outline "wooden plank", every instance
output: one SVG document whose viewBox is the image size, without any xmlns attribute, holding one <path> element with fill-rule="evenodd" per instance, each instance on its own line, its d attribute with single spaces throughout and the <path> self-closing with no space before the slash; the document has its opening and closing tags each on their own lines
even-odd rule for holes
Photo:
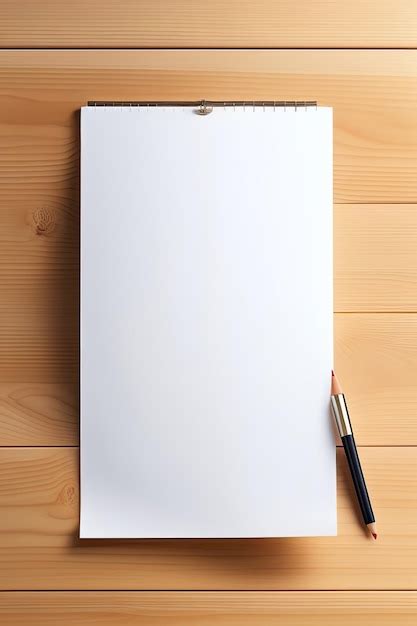
<svg viewBox="0 0 417 626">
<path fill-rule="evenodd" d="M 347 393 L 352 418 L 358 443 L 362 445 L 417 445 L 417 387 L 415 383 L 415 372 L 417 368 L 417 314 L 335 314 L 335 365 Z M 29 382 L 4 383 L 0 384 L 0 446 L 40 446 L 78 445 L 78 382 Z M 47 369 L 40 378 L 47 379 L 51 371 Z M 43 359 L 47 361 L 49 353 L 45 351 Z M 7 374 L 7 364 L 4 360 L 4 370 Z M 75 353 L 77 349 L 75 345 L 70 349 Z M 39 315 L 43 315 L 43 309 L 39 308 Z M 34 365 L 34 372 L 40 373 Z"/>
<path fill-rule="evenodd" d="M 324 51 L 283 50 L 231 51 L 172 51 L 31 51 L 2 52 L 0 72 L 1 206 L 24 213 L 30 223 L 34 209 L 45 207 L 51 210 L 63 210 L 69 220 L 76 210 L 78 198 L 78 108 L 90 99 L 126 100 L 139 99 L 279 99 L 318 100 L 320 104 L 334 106 L 335 141 L 334 174 L 336 203 L 417 202 L 417 51 Z M 147 113 L 135 110 L 134 115 Z"/>
<path fill-rule="evenodd" d="M 396 312 L 417 311 L 417 205 L 335 205 L 334 214 L 334 235 L 335 311 L 392 311 Z"/>
<path fill-rule="evenodd" d="M 47 0 L 3 0 L 0 6 L 0 44 L 5 47 L 83 47 L 87 48 L 164 47 L 264 47 L 412 47 L 416 45 L 417 19 L 413 0 L 353 0 L 344 4 L 322 0 L 298 0 L 296 8 L 291 0 L 260 0 L 243 2 L 239 0 L 179 0 L 173 1 L 133 0 L 91 0 L 87 3 L 79 0 L 68 3 L 54 3 Z"/>
<path fill-rule="evenodd" d="M 0 619 L 9 626 L 38 626 L 42 624 L 58 624 L 62 626 L 91 626 L 99 624 L 127 626 L 182 626 L 189 624 L 196 626 L 298 626 L 351 626 L 352 622 L 357 626 L 413 626 L 417 620 L 417 592 L 348 592 L 59 592 L 51 593 L 21 592 L 15 593 L 5 592 L 0 595 Z"/>
<path fill-rule="evenodd" d="M 78 385 L 74 383 L 57 383 L 53 384 L 41 383 L 31 383 L 0 383 L 0 446 L 69 446 L 78 444 L 78 426 L 79 400 Z"/>
<path fill-rule="evenodd" d="M 417 447 L 387 448 L 361 448 L 363 465 L 377 515 L 380 536 L 375 543 L 363 528 L 347 474 L 344 456 L 339 449 L 338 501 L 339 537 L 254 540 L 208 540 L 78 541 L 78 456 L 76 450 L 63 448 L 1 449 L 0 454 L 0 588 L 4 590 L 179 590 L 183 589 L 196 590 L 343 590 L 412 590 L 417 588 Z"/>
<path fill-rule="evenodd" d="M 37 149 L 35 140 L 31 145 L 31 138 L 13 129 L 14 145 L 9 149 L 3 144 L 5 160 L 0 163 L 0 178 L 3 182 L 0 197 L 0 283 L 2 295 L 0 303 L 0 377 L 3 382 L 24 382 L 59 383 L 78 380 L 79 278 L 79 212 L 76 198 L 78 182 L 74 180 L 74 172 L 67 174 L 67 168 L 74 171 L 75 162 L 67 166 L 66 159 L 78 161 L 78 155 L 72 150 L 68 152 L 64 141 L 57 156 L 53 139 L 45 153 L 41 138 Z M 49 163 L 49 174 L 44 169 L 45 163 Z M 13 198 L 13 187 L 20 189 Z M 21 152 L 27 153 L 23 163 Z M 3 137 L 7 135 L 7 129 L 3 129 Z M 62 160 L 65 164 L 62 174 Z"/>
<path fill-rule="evenodd" d="M 334 52 L 329 59 L 326 52 L 117 52 L 50 52 L 3 52 L 0 76 L 0 140 L 0 286 L 3 292 L 0 304 L 0 376 L 4 382 L 59 383 L 78 378 L 78 240 L 78 107 L 90 97 L 104 98 L 165 97 L 199 97 L 203 92 L 212 97 L 253 94 L 255 98 L 297 90 L 296 97 L 311 97 L 320 88 L 325 101 L 336 103 L 336 160 L 335 175 L 336 197 L 350 199 L 369 195 L 374 199 L 374 182 L 377 194 L 403 199 L 417 187 L 417 150 L 411 146 L 415 116 L 417 52 Z M 381 208 L 381 219 L 377 214 L 378 207 L 364 206 L 359 210 L 345 206 L 336 210 L 336 310 L 415 310 L 415 254 L 413 246 L 415 231 L 415 207 L 392 205 Z M 374 126 L 372 121 L 383 115 L 385 122 Z M 361 136 L 368 133 L 365 149 Z M 366 97 L 359 93 L 365 83 Z"/>
<path fill-rule="evenodd" d="M 417 413 L 417 387 L 416 382 L 417 360 L 417 314 L 336 314 L 335 319 L 335 366 L 349 401 L 349 407 L 358 443 L 364 445 L 417 445 L 417 426 L 415 417 Z"/>
</svg>

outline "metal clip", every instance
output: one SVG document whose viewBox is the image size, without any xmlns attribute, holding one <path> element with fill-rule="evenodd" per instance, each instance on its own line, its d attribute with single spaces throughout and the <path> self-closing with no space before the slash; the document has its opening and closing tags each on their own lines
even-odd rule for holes
<svg viewBox="0 0 417 626">
<path fill-rule="evenodd" d="M 205 100 L 202 100 L 199 107 L 195 112 L 197 114 L 201 116 L 204 116 L 209 114 L 213 111 L 213 107 L 207 105 Z"/>
</svg>

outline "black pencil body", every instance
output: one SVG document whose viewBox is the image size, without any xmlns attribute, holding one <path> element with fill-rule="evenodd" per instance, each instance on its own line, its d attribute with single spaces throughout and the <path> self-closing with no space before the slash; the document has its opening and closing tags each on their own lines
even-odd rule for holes
<svg viewBox="0 0 417 626">
<path fill-rule="evenodd" d="M 368 493 L 363 474 L 356 446 L 353 434 L 349 434 L 341 437 L 355 489 L 365 524 L 369 524 L 375 522 L 375 520 Z"/>
</svg>

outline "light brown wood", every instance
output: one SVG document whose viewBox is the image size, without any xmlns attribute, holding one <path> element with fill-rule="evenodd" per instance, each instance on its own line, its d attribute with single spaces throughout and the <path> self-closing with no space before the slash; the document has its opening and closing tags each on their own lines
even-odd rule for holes
<svg viewBox="0 0 417 626">
<path fill-rule="evenodd" d="M 392 311 L 396 312 L 417 311 L 417 205 L 395 204 L 397 205 L 334 205 L 334 261 L 335 283 L 335 310 L 340 311 Z"/>
<path fill-rule="evenodd" d="M 98 624 L 112 626 L 183 626 L 187 624 L 195 626 L 348 626 L 359 626 L 414 626 L 417 620 L 417 592 L 346 592 L 71 592 L 41 593 L 27 592 L 13 593 L 5 592 L 0 595 L 0 619 L 8 626 L 35 626 L 50 624 L 62 626 L 94 626 Z"/>
<path fill-rule="evenodd" d="M 76 171 L 78 159 L 75 125 L 72 132 L 74 139 L 69 139 L 65 122 L 62 128 L 29 126 L 25 130 L 23 114 L 19 125 L 0 125 L 1 146 L 0 151 L 0 282 L 2 294 L 0 308 L 0 378 L 2 382 L 34 382 L 52 383 L 71 380 L 76 382 L 78 375 L 78 330 L 79 214 L 77 197 L 78 183 Z"/>
<path fill-rule="evenodd" d="M 42 383 L 0 383 L 0 446 L 69 446 L 78 444 L 78 416 L 79 410 L 78 385 L 69 383 L 54 384 Z"/>
<path fill-rule="evenodd" d="M 339 449 L 338 506 L 338 537 L 279 539 L 274 540 L 78 541 L 78 455 L 76 449 L 4 449 L 0 451 L 0 589 L 40 590 L 84 590 L 220 589 L 273 590 L 376 590 L 380 589 L 413 590 L 417 585 L 417 448 L 384 448 L 360 448 L 363 466 L 377 516 L 380 535 L 375 543 L 360 521 L 343 453 Z"/>
<path fill-rule="evenodd" d="M 417 52 L 335 52 L 329 57 L 325 51 L 261 52 L 40 52 L 1 52 L 0 98 L 0 220 L 2 305 L 0 309 L 0 374 L 2 381 L 56 383 L 78 378 L 78 109 L 89 98 L 199 97 L 204 93 L 210 97 L 275 97 L 311 97 L 321 93 L 324 103 L 335 103 L 336 138 L 335 177 L 336 197 L 346 199 L 369 199 L 417 197 L 417 152 L 416 113 L 417 79 L 415 75 Z M 336 207 L 335 254 L 336 310 L 415 310 L 415 205 L 381 207 L 363 206 L 359 207 Z"/>
<path fill-rule="evenodd" d="M 214 541 L 79 542 L 78 538 L 78 451 L 74 448 L 0 448 L 0 589 L 287 589 L 292 591 L 243 592 L 0 592 L 0 622 L 12 626 L 116 624 L 143 624 L 157 626 L 211 625 L 360 626 L 414 625 L 417 621 L 417 591 L 397 591 L 417 589 L 417 447 L 417 399 L 417 251 L 417 94 L 417 50 L 333 50 L 183 51 L 0 51 L 0 446 L 65 446 L 78 444 L 78 178 L 79 174 L 78 109 L 89 99 L 315 99 L 334 108 L 335 132 L 335 311 L 335 364 L 348 398 L 357 441 L 361 444 L 404 447 L 359 448 L 378 520 L 379 540 L 374 544 L 363 528 L 342 451 L 338 450 L 339 534 L 338 538 Z M 414 0 L 353 0 L 346 3 L 324 0 L 211 0 L 102 0 L 59 2 L 44 0 L 3 0 L 0 4 L 0 47 L 116 48 L 141 47 L 307 47 L 417 47 L 417 12 Z"/>
<path fill-rule="evenodd" d="M 32 223 L 34 210 L 41 208 L 59 212 L 63 237 L 68 237 L 67 229 L 72 227 L 78 199 L 78 109 L 90 99 L 128 100 L 135 99 L 278 99 L 318 100 L 320 104 L 334 106 L 335 143 L 334 164 L 335 202 L 364 203 L 417 202 L 417 51 L 307 51 L 221 51 L 4 51 L 0 53 L 0 138 L 1 192 L 0 205 L 17 217 L 23 214 Z M 67 240 L 67 255 L 71 254 L 71 241 Z"/>
<path fill-rule="evenodd" d="M 335 314 L 335 368 L 346 392 L 357 441 L 362 445 L 417 445 L 417 386 L 415 382 L 415 372 L 417 368 L 417 314 L 365 314 Z M 0 446 L 31 446 L 78 445 L 78 386 L 77 382 L 51 384 L 39 382 L 23 383 L 0 383 Z M 32 356 L 28 353 L 26 357 L 30 366 Z M 45 370 L 42 377 L 47 378 L 50 370 Z M 49 354 L 46 350 L 44 358 L 46 363 Z M 77 346 L 73 345 L 71 350 L 76 353 Z M 34 371 L 39 372 L 34 364 Z"/>
<path fill-rule="evenodd" d="M 416 425 L 417 403 L 416 373 L 417 369 L 417 314 L 337 314 L 335 318 L 335 368 L 342 384 L 348 403 L 357 442 L 363 445 L 417 445 L 417 429 Z"/>
<path fill-rule="evenodd" d="M 2 0 L 0 14 L 0 44 L 6 47 L 101 47 L 114 48 L 137 47 L 265 47 L 416 47 L 417 17 L 413 0 L 351 0 L 343 5 L 333 0 L 298 0 L 297 5 L 291 0 L 210 0 L 139 0 L 97 0 L 65 2 L 51 2 L 47 0 Z"/>
</svg>

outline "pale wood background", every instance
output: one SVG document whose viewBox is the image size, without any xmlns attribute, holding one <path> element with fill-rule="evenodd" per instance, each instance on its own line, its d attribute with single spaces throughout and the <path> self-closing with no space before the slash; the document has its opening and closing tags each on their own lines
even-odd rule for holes
<svg viewBox="0 0 417 626">
<path fill-rule="evenodd" d="M 417 50 L 417 3 L 411 0 L 355 0 L 351 2 L 308 0 L 158 0 L 72 0 L 2 0 L 0 8 L 0 174 L 0 622 L 32 626 L 40 624 L 82 625 L 103 624 L 168 626 L 307 625 L 400 625 L 417 623 Z M 341 450 L 338 454 L 339 534 L 337 538 L 215 541 L 78 541 L 78 376 L 79 108 L 89 99 L 202 99 L 314 99 L 335 108 L 335 365 L 348 393 L 361 456 L 378 518 L 380 537 L 374 544 L 364 532 Z"/>
</svg>

